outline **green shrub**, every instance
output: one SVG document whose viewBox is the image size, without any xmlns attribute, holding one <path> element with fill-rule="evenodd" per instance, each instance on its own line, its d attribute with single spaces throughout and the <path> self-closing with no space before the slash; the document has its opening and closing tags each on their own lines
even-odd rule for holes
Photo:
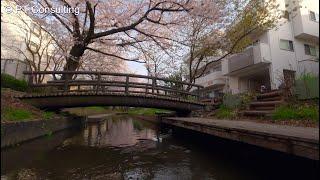
<svg viewBox="0 0 320 180">
<path fill-rule="evenodd" d="M 254 92 L 246 92 L 248 93 L 244 93 L 240 94 L 241 104 L 241 108 L 246 109 L 251 102 L 255 99 L 256 95 Z"/>
<path fill-rule="evenodd" d="M 223 98 L 223 105 L 228 108 L 232 109 L 237 108 L 241 106 L 241 100 L 240 96 L 236 94 L 237 95 L 235 95 L 228 93 L 224 95 Z"/>
<path fill-rule="evenodd" d="M 54 112 L 47 111 L 43 113 L 43 116 L 45 120 L 47 120 L 53 118 L 55 114 Z"/>
<path fill-rule="evenodd" d="M 237 114 L 235 109 L 232 109 L 225 106 L 221 106 L 216 112 L 215 116 L 220 119 L 233 119 L 235 118 Z"/>
<path fill-rule="evenodd" d="M 298 109 L 298 114 L 299 118 L 304 119 L 316 121 L 319 121 L 319 114 L 318 107 L 312 106 L 314 107 L 303 106 Z"/>
<path fill-rule="evenodd" d="M 6 74 L 1 74 L 1 87 L 4 88 L 10 88 L 14 90 L 21 91 L 26 91 L 28 87 L 28 85 L 26 81 L 24 80 L 19 80 L 10 75 Z"/>
<path fill-rule="evenodd" d="M 255 95 L 256 94 L 252 93 L 248 92 L 249 93 L 233 94 L 228 93 L 223 96 L 223 105 L 228 108 L 233 109 L 238 108 L 245 109 L 252 100 L 254 99 Z"/>
<path fill-rule="evenodd" d="M 308 74 L 308 73 L 302 75 L 295 80 L 294 91 L 295 94 L 297 95 L 298 99 L 310 99 L 319 98 L 319 77 L 312 74 Z"/>
<path fill-rule="evenodd" d="M 5 108 L 3 113 L 3 117 L 5 120 L 12 121 L 19 121 L 23 120 L 30 119 L 34 116 L 33 115 L 30 111 L 22 109 Z"/>
<path fill-rule="evenodd" d="M 274 113 L 273 112 L 272 118 L 276 120 L 281 120 L 296 119 L 297 117 L 297 112 L 293 108 L 286 106 L 281 106 L 277 108 L 276 109 Z"/>
<path fill-rule="evenodd" d="M 319 121 L 319 112 L 317 107 L 315 106 L 281 106 L 277 108 L 276 109 L 274 113 L 273 112 L 272 118 L 275 120 L 308 120 Z"/>
</svg>

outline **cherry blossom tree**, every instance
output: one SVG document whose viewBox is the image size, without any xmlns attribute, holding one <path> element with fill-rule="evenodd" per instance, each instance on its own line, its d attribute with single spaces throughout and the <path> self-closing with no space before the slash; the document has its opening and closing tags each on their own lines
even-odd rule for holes
<svg viewBox="0 0 320 180">
<path fill-rule="evenodd" d="M 175 41 L 171 34 L 174 27 L 181 24 L 183 18 L 189 11 L 193 11 L 193 1 L 185 0 L 171 0 L 167 1 L 163 0 L 138 1 L 116 0 L 106 0 L 102 1 L 94 0 L 36 0 L 32 1 L 16 0 L 19 5 L 23 6 L 25 11 L 36 20 L 41 23 L 46 27 L 59 43 L 68 42 L 70 48 L 65 68 L 65 70 L 75 70 L 79 67 L 81 58 L 87 50 L 103 54 L 109 57 L 114 57 L 126 61 L 133 61 L 143 63 L 136 57 L 130 55 L 130 48 L 135 48 L 135 44 L 146 42 L 155 44 L 165 51 L 172 41 Z M 32 12 L 31 9 L 47 9 L 56 11 L 63 7 L 73 10 L 71 13 L 53 13 L 49 12 L 37 13 Z M 94 43 L 99 43 L 101 46 L 90 46 Z M 79 14 L 74 10 L 78 8 Z"/>
<path fill-rule="evenodd" d="M 149 58 L 142 58 L 147 56 L 151 53 L 143 47 L 149 47 L 153 46 L 172 61 L 180 61 L 172 49 L 181 48 L 181 52 L 192 52 L 191 60 L 189 62 L 199 59 L 200 62 L 209 55 L 220 53 L 222 58 L 240 48 L 239 42 L 246 42 L 248 35 L 257 30 L 269 27 L 274 20 L 274 16 L 270 16 L 270 12 L 275 6 L 274 0 L 269 0 L 268 4 L 258 0 L 141 0 L 130 1 L 126 0 L 35 0 L 30 1 L 20 0 L 15 0 L 30 17 L 41 24 L 52 36 L 59 47 L 66 46 L 68 47 L 64 54 L 67 58 L 64 70 L 78 70 L 82 63 L 82 58 L 88 52 L 92 52 L 101 54 L 115 61 L 133 61 L 139 63 L 145 63 Z M 194 79 L 202 73 L 192 69 L 192 75 L 188 78 L 190 82 L 194 82 Z M 70 10 L 68 13 L 59 12 L 62 8 Z M 64 79 L 73 77 L 68 75 L 62 78 Z M 235 22 L 241 22 L 238 28 Z M 38 13 L 31 11 L 37 9 Z"/>
</svg>

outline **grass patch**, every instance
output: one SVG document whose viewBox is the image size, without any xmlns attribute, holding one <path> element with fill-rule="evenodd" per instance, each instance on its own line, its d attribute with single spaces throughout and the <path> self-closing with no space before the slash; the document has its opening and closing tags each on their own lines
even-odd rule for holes
<svg viewBox="0 0 320 180">
<path fill-rule="evenodd" d="M 128 114 L 133 115 L 155 115 L 157 113 L 170 113 L 171 111 L 159 109 L 153 108 L 130 108 L 129 107 Z"/>
<path fill-rule="evenodd" d="M 22 109 L 5 108 L 1 118 L 4 118 L 4 120 L 13 121 L 21 121 L 33 118 L 33 114 L 30 111 Z"/>
<path fill-rule="evenodd" d="M 293 106 L 283 105 L 285 106 L 280 106 L 277 108 L 276 109 L 272 116 L 273 119 L 276 120 L 306 120 L 319 121 L 319 111 L 317 106 L 308 106 L 304 105 L 298 106 Z"/>
<path fill-rule="evenodd" d="M 105 111 L 106 109 L 106 108 L 99 106 L 89 106 L 91 107 L 86 107 L 87 110 L 100 111 Z"/>
<path fill-rule="evenodd" d="M 53 112 L 47 111 L 43 113 L 43 117 L 45 120 L 52 119 L 54 117 L 55 113 Z"/>
<path fill-rule="evenodd" d="M 84 107 L 68 108 L 64 109 L 64 111 L 66 111 L 72 114 L 78 115 L 80 116 L 87 115 L 91 115 L 100 114 L 109 113 L 110 111 L 110 110 L 104 107 L 100 106 L 91 106 L 89 107 Z"/>
<path fill-rule="evenodd" d="M 225 106 L 222 106 L 216 111 L 215 116 L 216 117 L 220 119 L 232 119 L 236 118 L 236 116 L 237 114 L 235 109 L 229 108 Z"/>
</svg>

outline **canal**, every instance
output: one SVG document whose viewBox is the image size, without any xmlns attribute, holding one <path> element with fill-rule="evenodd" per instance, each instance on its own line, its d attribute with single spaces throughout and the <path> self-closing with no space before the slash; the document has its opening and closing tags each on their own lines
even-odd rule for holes
<svg viewBox="0 0 320 180">
<path fill-rule="evenodd" d="M 165 127 L 155 123 L 138 119 L 138 118 L 121 115 L 110 117 L 103 122 L 87 124 L 82 129 L 68 130 L 63 131 L 27 142 L 15 147 L 1 149 L 1 179 L 78 179 L 159 179 L 163 180 L 190 179 L 238 180 L 273 179 L 318 179 L 319 162 L 291 156 L 251 146 L 215 138 L 189 131 L 170 127 Z"/>
</svg>

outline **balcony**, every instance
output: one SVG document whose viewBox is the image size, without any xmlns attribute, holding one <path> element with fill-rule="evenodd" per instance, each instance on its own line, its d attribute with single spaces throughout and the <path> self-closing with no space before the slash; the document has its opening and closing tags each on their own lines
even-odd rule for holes
<svg viewBox="0 0 320 180">
<path fill-rule="evenodd" d="M 259 43 L 257 44 L 249 47 L 245 49 L 242 53 L 238 53 L 233 55 L 229 57 L 227 65 L 228 65 L 228 73 L 225 75 L 236 75 L 249 73 L 250 71 L 257 70 L 266 66 L 271 63 L 271 58 L 270 49 L 268 45 L 264 43 Z"/>
<path fill-rule="evenodd" d="M 225 79 L 223 75 L 222 76 L 222 71 L 216 71 L 211 73 L 199 78 L 198 77 L 195 81 L 195 83 L 201 85 L 205 87 L 212 86 L 224 85 L 225 83 Z"/>
<path fill-rule="evenodd" d="M 304 9 L 300 9 L 297 13 L 297 15 L 292 19 L 294 35 L 295 37 L 296 38 L 304 40 L 309 41 L 316 43 L 319 43 L 319 19 L 315 20 L 317 19 L 312 20 L 311 16 L 310 18 L 310 13 L 308 10 Z"/>
</svg>

